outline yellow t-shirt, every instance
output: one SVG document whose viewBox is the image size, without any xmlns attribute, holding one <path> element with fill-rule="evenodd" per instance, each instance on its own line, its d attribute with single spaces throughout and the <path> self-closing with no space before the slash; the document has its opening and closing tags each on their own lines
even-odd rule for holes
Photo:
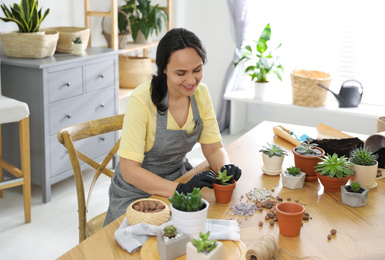
<svg viewBox="0 0 385 260">
<path fill-rule="evenodd" d="M 128 99 L 122 132 L 120 147 L 117 154 L 121 157 L 142 163 L 144 159 L 144 153 L 149 151 L 153 146 L 155 140 L 155 136 L 157 123 L 157 109 L 151 100 L 150 89 L 150 81 L 147 82 L 137 87 L 132 93 Z M 200 116 L 203 123 L 203 129 L 198 141 L 199 143 L 206 144 L 215 143 L 221 141 L 221 136 L 210 96 L 208 92 L 207 86 L 203 84 L 199 84 L 194 94 L 197 104 Z M 168 110 L 167 129 L 174 130 L 186 130 L 187 135 L 193 130 L 195 126 L 191 104 L 190 105 L 188 117 L 184 126 L 180 128 Z"/>
</svg>

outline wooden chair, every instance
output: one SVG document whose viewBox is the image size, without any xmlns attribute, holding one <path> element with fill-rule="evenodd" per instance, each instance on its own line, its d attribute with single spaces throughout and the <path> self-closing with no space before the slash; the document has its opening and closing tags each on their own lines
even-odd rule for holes
<svg viewBox="0 0 385 260">
<path fill-rule="evenodd" d="M 102 213 L 88 221 L 87 220 L 87 210 L 93 188 L 98 178 L 102 173 L 112 178 L 113 172 L 106 167 L 115 155 L 119 147 L 120 141 L 120 137 L 118 140 L 100 164 L 78 150 L 74 143 L 77 141 L 112 132 L 117 132 L 122 129 L 124 114 L 112 116 L 74 125 L 61 129 L 57 135 L 59 142 L 65 146 L 68 152 L 73 169 L 76 186 L 78 205 L 79 229 L 79 243 L 101 229 L 105 220 L 106 212 Z M 87 200 L 86 199 L 86 191 L 84 185 L 81 164 L 80 160 L 81 160 L 96 170 L 92 182 L 88 191 Z"/>
</svg>

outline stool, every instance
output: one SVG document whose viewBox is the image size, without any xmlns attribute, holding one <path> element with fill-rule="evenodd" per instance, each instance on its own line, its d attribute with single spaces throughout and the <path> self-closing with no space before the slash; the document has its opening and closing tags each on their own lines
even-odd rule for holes
<svg viewBox="0 0 385 260">
<path fill-rule="evenodd" d="M 2 96 L 0 91 L 0 197 L 3 197 L 3 189 L 19 186 L 23 187 L 24 208 L 25 214 L 25 223 L 31 223 L 31 191 L 30 160 L 30 150 L 29 115 L 29 108 L 27 104 L 14 99 Z M 8 123 L 18 122 L 19 128 L 20 152 L 21 168 L 15 166 L 3 159 L 3 155 L 1 137 L 1 125 Z M 12 174 L 15 178 L 3 181 L 3 169 Z"/>
</svg>

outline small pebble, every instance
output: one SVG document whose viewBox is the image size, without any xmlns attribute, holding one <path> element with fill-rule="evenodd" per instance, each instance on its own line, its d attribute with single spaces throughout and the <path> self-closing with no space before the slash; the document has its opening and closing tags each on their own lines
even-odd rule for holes
<svg viewBox="0 0 385 260">
<path fill-rule="evenodd" d="M 291 197 L 287 197 L 287 201 L 291 201 Z"/>
<path fill-rule="evenodd" d="M 259 221 L 259 226 L 263 226 L 263 222 L 261 221 Z"/>
<path fill-rule="evenodd" d="M 270 226 L 274 226 L 275 222 L 276 221 L 272 220 L 269 222 Z"/>
<path fill-rule="evenodd" d="M 299 202 L 298 198 L 297 200 L 295 200 L 296 203 L 300 203 Z"/>
<path fill-rule="evenodd" d="M 331 235 L 336 235 L 337 232 L 336 229 L 333 229 L 330 231 Z"/>
<path fill-rule="evenodd" d="M 327 239 L 330 240 L 331 240 L 332 237 L 331 234 L 328 234 Z"/>
</svg>

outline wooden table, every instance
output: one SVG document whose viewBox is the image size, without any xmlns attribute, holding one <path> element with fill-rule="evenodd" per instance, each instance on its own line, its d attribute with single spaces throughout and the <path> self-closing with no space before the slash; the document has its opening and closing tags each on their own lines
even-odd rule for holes
<svg viewBox="0 0 385 260">
<path fill-rule="evenodd" d="M 272 126 L 281 125 L 299 134 L 304 133 L 314 138 L 321 137 L 326 138 L 330 137 L 316 128 L 265 121 L 254 128 L 226 147 L 232 162 L 242 169 L 242 177 L 238 182 L 230 204 L 216 204 L 213 190 L 205 188 L 201 191 L 204 198 L 210 202 L 208 218 L 219 219 L 240 219 L 241 239 L 249 249 L 264 235 L 272 235 L 277 241 L 279 248 L 287 250 L 300 257 L 309 256 L 315 256 L 321 259 L 385 259 L 385 179 L 377 180 L 377 187 L 370 191 L 366 207 L 353 208 L 341 203 L 341 193 L 323 192 L 322 185 L 317 182 L 306 182 L 304 188 L 299 190 L 290 190 L 283 187 L 280 176 L 269 176 L 262 173 L 262 157 L 258 150 L 267 142 L 276 144 L 288 152 L 289 156 L 285 157 L 283 168 L 294 164 L 294 158 L 292 152 L 294 145 L 273 134 Z M 264 219 L 267 211 L 257 212 L 249 218 L 232 216 L 228 214 L 231 204 L 240 202 L 242 194 L 244 197 L 241 202 L 246 202 L 245 193 L 254 188 L 275 189 L 274 195 L 280 195 L 285 201 L 289 197 L 304 204 L 312 219 L 304 221 L 300 236 L 296 237 L 286 237 L 279 234 L 278 224 L 272 227 Z M 59 258 L 60 259 L 140 259 L 140 252 L 129 254 L 121 248 L 114 238 L 114 232 L 119 227 L 124 215 Z M 204 162 L 179 179 L 183 182 L 187 180 L 196 173 L 208 167 L 207 162 Z M 284 251 L 280 251 L 277 259 L 296 259 Z M 332 228 L 337 229 L 337 234 L 330 241 L 326 238 Z M 262 228 L 257 225 L 260 220 L 265 222 Z M 350 134 L 363 140 L 365 136 Z M 167 202 L 167 198 L 155 197 Z"/>
</svg>

